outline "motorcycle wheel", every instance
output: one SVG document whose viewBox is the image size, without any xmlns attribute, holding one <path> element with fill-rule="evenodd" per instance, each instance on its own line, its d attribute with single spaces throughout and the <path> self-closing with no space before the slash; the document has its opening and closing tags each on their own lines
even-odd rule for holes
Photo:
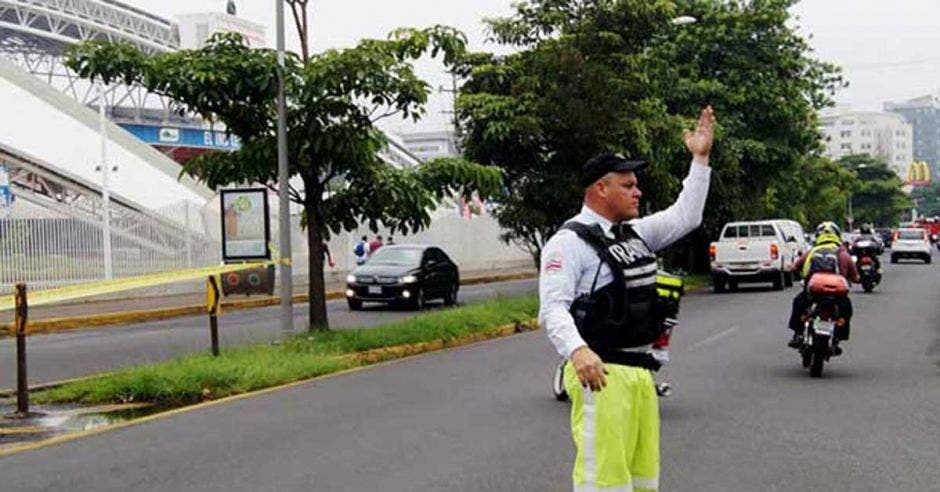
<svg viewBox="0 0 940 492">
<path fill-rule="evenodd" d="M 821 336 L 814 339 L 811 355 L 812 359 L 810 366 L 810 376 L 814 378 L 818 378 L 822 376 L 824 362 L 828 354 L 828 342 L 827 338 Z"/>
<path fill-rule="evenodd" d="M 565 360 L 561 360 L 557 365 L 554 372 L 552 383 L 552 391 L 554 396 L 557 401 L 561 401 L 563 402 L 568 400 L 568 396 L 564 384 L 564 372 Z"/>
<path fill-rule="evenodd" d="M 870 293 L 873 291 L 874 285 L 869 282 L 865 282 L 867 283 L 863 283 L 863 289 L 865 293 Z"/>
<path fill-rule="evenodd" d="M 811 364 L 812 358 L 812 347 L 805 346 L 801 349 L 802 365 L 803 368 L 809 368 Z"/>
</svg>

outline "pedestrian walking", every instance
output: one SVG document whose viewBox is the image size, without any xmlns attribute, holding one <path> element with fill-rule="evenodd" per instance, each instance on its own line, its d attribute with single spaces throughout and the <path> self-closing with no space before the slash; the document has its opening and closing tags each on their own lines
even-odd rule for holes
<svg viewBox="0 0 940 492">
<path fill-rule="evenodd" d="M 322 261 L 324 262 L 324 266 L 329 265 L 330 268 L 335 267 L 335 262 L 332 256 L 327 243 L 325 241 L 321 243 Z"/>
<path fill-rule="evenodd" d="M 576 449 L 573 471 L 574 491 L 620 490 L 625 491 L 658 491 L 660 465 L 658 400 L 651 372 L 660 364 L 648 351 L 661 334 L 662 324 L 658 318 L 656 282 L 657 266 L 656 253 L 678 240 L 700 225 L 710 181 L 709 157 L 713 141 L 714 112 L 710 106 L 702 110 L 695 132 L 685 131 L 685 145 L 692 155 L 692 163 L 677 201 L 665 210 L 640 219 L 640 191 L 636 174 L 647 163 L 612 153 L 600 154 L 584 164 L 580 178 L 585 196 L 581 212 L 570 219 L 544 246 L 540 263 L 539 295 L 540 299 L 539 321 L 559 354 L 566 358 L 565 387 L 572 402 L 571 430 Z"/>
<path fill-rule="evenodd" d="M 356 258 L 356 264 L 361 265 L 365 263 L 368 258 L 370 251 L 367 236 L 362 236 L 359 242 L 356 243 L 353 248 L 353 252 Z"/>
<path fill-rule="evenodd" d="M 383 237 L 380 235 L 376 235 L 375 237 L 369 244 L 370 255 L 373 254 L 384 245 L 383 241 Z"/>
</svg>

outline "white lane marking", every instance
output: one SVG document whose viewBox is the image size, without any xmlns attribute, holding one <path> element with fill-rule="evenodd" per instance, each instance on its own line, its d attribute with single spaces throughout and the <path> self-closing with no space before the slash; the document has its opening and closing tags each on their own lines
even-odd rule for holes
<svg viewBox="0 0 940 492">
<path fill-rule="evenodd" d="M 739 328 L 735 326 L 728 329 L 711 336 L 705 339 L 690 346 L 687 350 L 689 351 L 693 351 L 704 346 L 720 339 L 732 333 Z"/>
</svg>

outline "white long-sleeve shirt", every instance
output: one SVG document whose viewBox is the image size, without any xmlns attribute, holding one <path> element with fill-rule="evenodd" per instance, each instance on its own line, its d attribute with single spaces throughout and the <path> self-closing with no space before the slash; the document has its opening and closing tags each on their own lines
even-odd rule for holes
<svg viewBox="0 0 940 492">
<path fill-rule="evenodd" d="M 600 260 L 595 250 L 572 231 L 563 228 L 548 240 L 543 249 L 540 262 L 539 293 L 540 299 L 539 322 L 560 355 L 569 359 L 574 351 L 586 344 L 578 332 L 569 310 L 572 302 L 580 294 L 590 292 Z M 660 251 L 680 239 L 700 225 L 708 191 L 711 169 L 706 165 L 698 164 L 693 160 L 689 173 L 683 182 L 683 188 L 675 203 L 666 209 L 649 216 L 629 221 L 634 230 L 653 252 Z M 585 205 L 579 214 L 568 220 L 588 225 L 599 224 L 612 240 L 614 235 L 609 231 L 612 223 Z M 610 269 L 605 263 L 601 268 L 597 281 L 596 289 L 602 288 L 614 279 Z"/>
</svg>

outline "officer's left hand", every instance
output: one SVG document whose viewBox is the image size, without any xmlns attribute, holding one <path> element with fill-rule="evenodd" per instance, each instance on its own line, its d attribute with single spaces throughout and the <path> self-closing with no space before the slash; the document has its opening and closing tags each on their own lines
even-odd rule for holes
<svg viewBox="0 0 940 492">
<path fill-rule="evenodd" d="M 685 143 L 688 150 L 692 153 L 695 160 L 701 164 L 708 165 L 709 158 L 714 139 L 714 132 L 715 118 L 713 108 L 708 104 L 702 111 L 696 128 L 694 132 L 687 129 L 683 131 Z"/>
</svg>

